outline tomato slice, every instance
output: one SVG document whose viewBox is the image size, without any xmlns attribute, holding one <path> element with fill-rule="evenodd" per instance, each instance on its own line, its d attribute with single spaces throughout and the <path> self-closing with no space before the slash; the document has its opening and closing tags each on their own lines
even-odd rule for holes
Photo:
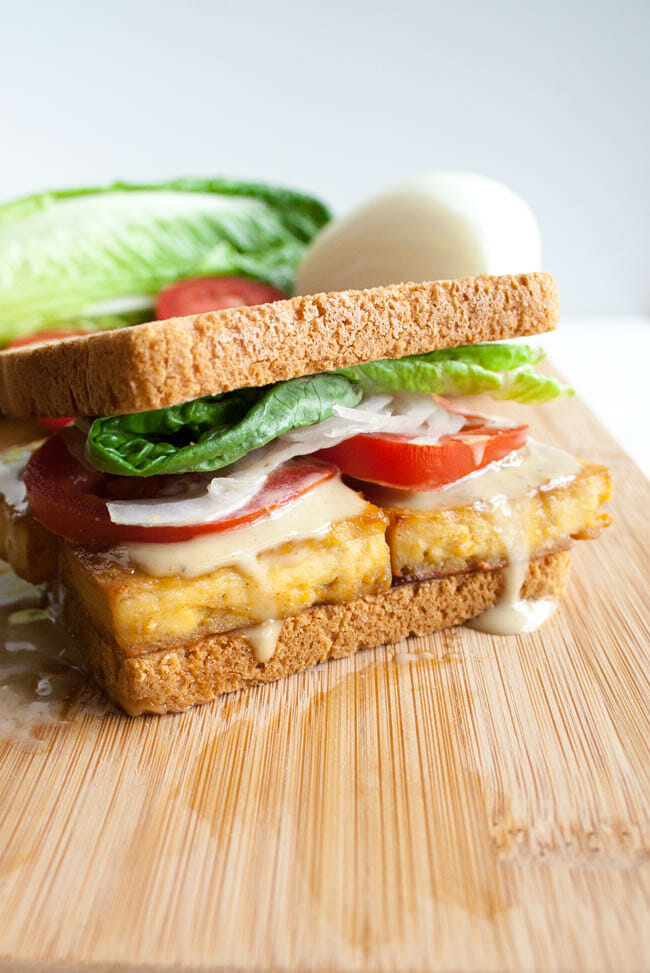
<svg viewBox="0 0 650 973">
<path fill-rule="evenodd" d="M 43 342 L 59 340 L 64 338 L 87 335 L 97 332 L 86 330 L 81 330 L 77 330 L 41 331 L 32 333 L 12 339 L 8 346 L 10 348 L 20 347 Z"/>
<path fill-rule="evenodd" d="M 196 487 L 198 478 L 193 474 L 164 477 L 141 478 L 113 477 L 85 466 L 69 450 L 61 433 L 50 438 L 32 455 L 25 470 L 24 481 L 31 510 L 44 527 L 70 541 L 94 549 L 99 549 L 127 541 L 164 542 L 184 541 L 201 534 L 223 531 L 255 522 L 339 473 L 333 465 L 309 457 L 291 462 L 271 473 L 263 489 L 244 506 L 223 519 L 208 523 L 177 526 L 150 527 L 113 524 L 107 510 L 107 499 L 127 499 L 162 496 L 168 497 Z M 129 498 L 129 485 L 133 493 Z"/>
<path fill-rule="evenodd" d="M 96 333 L 88 330 L 62 330 L 60 331 L 44 331 L 32 333 L 28 335 L 16 337 L 8 345 L 9 348 L 14 348 L 37 344 L 48 341 L 54 341 L 70 337 L 86 335 Z M 70 424 L 75 419 L 70 417 L 56 417 L 52 418 L 44 417 L 40 417 L 38 421 L 47 428 L 53 430 L 58 430 Z"/>
<path fill-rule="evenodd" d="M 487 417 L 462 412 L 467 420 L 459 433 L 444 436 L 435 444 L 422 444 L 404 436 L 381 434 L 367 434 L 355 436 L 331 448 L 319 451 L 316 455 L 337 465 L 342 472 L 357 479 L 408 490 L 431 490 L 451 482 L 506 456 L 526 444 L 528 427 L 524 425 L 513 427 L 500 425 Z"/>
<path fill-rule="evenodd" d="M 287 295 L 269 284 L 235 276 L 214 276 L 212 277 L 190 278 L 173 283 L 161 291 L 156 302 L 156 317 L 161 320 L 228 308 L 257 305 L 285 299 Z"/>
<path fill-rule="evenodd" d="M 53 431 L 55 431 L 70 425 L 71 423 L 75 421 L 75 417 L 39 417 L 38 421 L 45 427 Z"/>
</svg>

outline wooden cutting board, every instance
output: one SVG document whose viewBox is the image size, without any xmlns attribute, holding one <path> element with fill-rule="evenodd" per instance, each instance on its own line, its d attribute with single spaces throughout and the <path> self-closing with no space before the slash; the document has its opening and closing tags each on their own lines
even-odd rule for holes
<svg viewBox="0 0 650 973">
<path fill-rule="evenodd" d="M 176 716 L 129 719 L 82 694 L 68 707 L 65 724 L 43 727 L 34 741 L 8 735 L 0 744 L 0 949 L 6 970 L 253 969 L 417 970 L 650 969 L 649 571 L 648 482 L 580 402 L 573 400 L 534 411 L 533 430 L 539 437 L 611 466 L 615 476 L 614 525 L 598 542 L 577 545 L 568 597 L 560 612 L 537 633 L 517 638 L 491 637 L 463 629 L 370 651 Z M 421 659 L 395 661 L 407 649 Z"/>
</svg>

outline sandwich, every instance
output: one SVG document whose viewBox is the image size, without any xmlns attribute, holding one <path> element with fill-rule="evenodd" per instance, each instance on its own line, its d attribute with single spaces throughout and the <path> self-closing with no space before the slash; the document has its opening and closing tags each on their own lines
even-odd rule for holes
<svg viewBox="0 0 650 973">
<path fill-rule="evenodd" d="M 67 626 L 80 640 L 92 673 L 111 698 L 130 714 L 171 712 L 367 648 L 465 623 L 501 634 L 528 630 L 547 618 L 566 588 L 572 543 L 595 536 L 608 523 L 609 471 L 529 438 L 525 414 L 516 422 L 485 414 L 471 404 L 475 394 L 535 405 L 570 393 L 556 379 L 535 369 L 540 353 L 516 339 L 552 330 L 559 319 L 557 292 L 550 274 L 532 273 L 336 292 L 198 314 L 0 352 L 0 409 L 10 417 L 77 418 L 42 442 L 5 455 L 0 471 L 0 553 L 25 580 L 47 584 Z"/>
</svg>

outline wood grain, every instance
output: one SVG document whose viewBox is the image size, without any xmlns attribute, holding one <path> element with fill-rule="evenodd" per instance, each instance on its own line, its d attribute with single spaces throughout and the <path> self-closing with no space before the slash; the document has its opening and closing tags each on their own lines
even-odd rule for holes
<svg viewBox="0 0 650 973">
<path fill-rule="evenodd" d="M 0 743 L 0 950 L 5 969 L 88 970 L 143 969 L 530 970 L 650 969 L 650 721 L 647 481 L 581 404 L 574 400 L 535 411 L 536 435 L 611 467 L 615 477 L 614 526 L 597 542 L 577 545 L 569 594 L 561 611 L 536 634 L 506 640 L 460 629 L 409 642 L 408 651 L 433 653 L 406 665 L 393 660 L 407 645 L 380 648 L 175 716 L 133 719 L 76 701 L 65 725 L 42 729 L 39 749 L 8 739 Z"/>
</svg>

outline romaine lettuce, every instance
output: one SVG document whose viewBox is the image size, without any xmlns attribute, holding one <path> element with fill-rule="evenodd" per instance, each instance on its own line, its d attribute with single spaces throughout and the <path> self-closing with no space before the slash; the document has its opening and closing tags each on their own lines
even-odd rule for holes
<svg viewBox="0 0 650 973">
<path fill-rule="evenodd" d="M 330 216 L 326 208 L 314 198 L 285 189 L 220 179 L 204 180 L 182 179 L 159 184 L 115 184 L 109 187 L 45 192 L 0 206 L 0 344 L 5 344 L 15 336 L 42 329 L 114 326 L 151 319 L 154 297 L 164 285 L 186 276 L 236 274 L 263 280 L 290 292 L 294 270 L 306 246 Z"/>
<path fill-rule="evenodd" d="M 365 393 L 407 391 L 448 396 L 486 393 L 496 399 L 513 399 L 531 404 L 545 402 L 563 395 L 572 394 L 572 390 L 563 387 L 557 380 L 534 372 L 529 367 L 544 358 L 543 352 L 523 344 L 494 343 L 444 349 L 394 360 L 388 359 L 336 370 L 340 374 L 361 385 Z"/>
<path fill-rule="evenodd" d="M 510 399 L 537 404 L 571 392 L 554 379 L 534 372 L 530 366 L 541 358 L 541 353 L 525 345 L 493 344 L 443 350 L 396 360 L 385 360 L 281 383 L 261 389 L 247 388 L 154 411 L 96 419 L 91 426 L 86 445 L 86 458 L 99 469 L 114 474 L 141 476 L 197 471 L 203 472 L 219 470 L 292 429 L 311 425 L 332 417 L 335 405 L 357 406 L 365 394 L 409 392 L 452 395 L 486 392 L 496 399 Z"/>
<path fill-rule="evenodd" d="M 339 375 L 325 374 L 295 379 L 260 389 L 245 389 L 150 412 L 96 419 L 89 430 L 86 446 L 86 457 L 96 468 L 112 474 L 138 476 L 187 472 L 205 472 L 221 469 L 292 429 L 313 425 L 334 416 L 334 405 L 357 406 L 362 398 L 362 388 Z"/>
</svg>

